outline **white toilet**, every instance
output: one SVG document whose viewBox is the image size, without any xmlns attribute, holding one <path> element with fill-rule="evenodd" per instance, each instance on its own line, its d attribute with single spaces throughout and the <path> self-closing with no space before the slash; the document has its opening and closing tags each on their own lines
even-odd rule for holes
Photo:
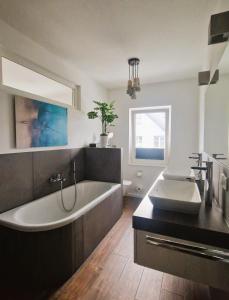
<svg viewBox="0 0 229 300">
<path fill-rule="evenodd" d="M 132 183 L 130 180 L 123 180 L 123 196 L 126 196 L 127 194 L 127 192 Z"/>
</svg>

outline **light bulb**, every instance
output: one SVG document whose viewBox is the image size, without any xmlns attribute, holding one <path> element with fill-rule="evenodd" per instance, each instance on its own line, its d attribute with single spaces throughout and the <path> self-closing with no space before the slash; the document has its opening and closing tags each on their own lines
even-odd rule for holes
<svg viewBox="0 0 229 300">
<path fill-rule="evenodd" d="M 141 90 L 140 83 L 140 79 L 138 77 L 134 79 L 136 79 L 136 91 L 140 91 Z"/>
</svg>

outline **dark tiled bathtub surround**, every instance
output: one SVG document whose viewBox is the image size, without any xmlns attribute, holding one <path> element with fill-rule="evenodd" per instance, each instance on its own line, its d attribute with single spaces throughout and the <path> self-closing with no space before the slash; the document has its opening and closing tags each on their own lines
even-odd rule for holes
<svg viewBox="0 0 229 300">
<path fill-rule="evenodd" d="M 121 168 L 122 160 L 122 149 L 118 148 L 85 148 L 85 160 L 86 168 L 85 166 L 86 173 L 85 175 L 87 179 L 110 182 L 120 183 L 122 178 L 122 172 Z"/>
<path fill-rule="evenodd" d="M 60 189 L 59 183 L 54 183 L 50 184 L 47 180 L 49 178 L 54 174 L 61 173 L 66 180 L 64 183 L 64 187 L 71 185 L 71 168 L 70 164 L 71 158 L 69 150 L 59 150 L 57 151 L 37 152 L 33 153 L 33 163 L 34 185 L 34 198 L 36 199 L 56 191 Z"/>
<path fill-rule="evenodd" d="M 17 154 L 8 154 L 0 155 L 0 212 L 8 210 L 19 205 L 21 205 L 30 201 L 33 199 L 33 157 L 32 153 L 19 153 Z"/>
<path fill-rule="evenodd" d="M 77 182 L 81 181 L 85 179 L 103 181 L 109 181 L 117 183 L 121 182 L 121 149 L 99 149 L 80 148 L 76 149 L 69 149 L 45 151 L 19 153 L 15 154 L 4 154 L 0 155 L 0 168 L 1 172 L 0 181 L 0 213 L 34 200 L 56 191 L 60 189 L 59 184 L 51 184 L 48 179 L 57 173 L 62 173 L 66 179 L 64 186 L 66 187 L 74 183 L 73 172 L 73 161 L 76 160 L 76 178 Z"/>
<path fill-rule="evenodd" d="M 75 159 L 76 165 L 76 181 L 78 182 L 84 180 L 85 174 L 85 168 L 84 151 L 83 147 L 78 149 L 62 150 L 35 152 L 33 154 L 33 163 L 34 185 L 34 198 L 36 199 L 56 191 L 60 188 L 59 184 L 51 184 L 46 180 L 56 173 L 61 173 L 66 180 L 64 183 L 64 187 L 74 184 L 73 169 L 73 163 Z"/>
</svg>

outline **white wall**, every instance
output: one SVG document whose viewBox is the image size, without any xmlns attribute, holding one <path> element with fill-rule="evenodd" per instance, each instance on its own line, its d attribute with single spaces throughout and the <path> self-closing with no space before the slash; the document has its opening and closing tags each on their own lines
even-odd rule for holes
<svg viewBox="0 0 229 300">
<path fill-rule="evenodd" d="M 166 105 L 171 105 L 172 109 L 171 118 L 171 157 L 169 162 L 169 166 L 175 168 L 185 167 L 193 163 L 188 160 L 188 156 L 193 152 L 196 152 L 198 148 L 198 90 L 197 81 L 193 79 L 186 80 L 147 85 L 143 85 L 141 92 L 137 94 L 137 100 L 131 100 L 125 92 L 125 88 L 113 90 L 109 91 L 109 99 L 115 101 L 115 106 L 119 117 L 113 130 L 115 135 L 113 142 L 118 146 L 123 147 L 124 151 L 124 165 L 123 163 L 124 178 L 132 180 L 133 185 L 130 191 L 131 194 L 141 195 L 145 193 L 161 170 L 163 169 L 158 167 L 137 166 L 128 164 L 128 149 L 129 129 L 128 124 L 129 112 L 129 108 L 138 107 L 146 107 Z M 136 193 L 135 185 L 139 185 L 143 187 L 142 193 Z M 136 175 L 137 171 L 143 171 L 143 175 L 140 179 Z"/>
<path fill-rule="evenodd" d="M 101 130 L 99 120 L 88 120 L 86 114 L 93 106 L 92 100 L 105 99 L 107 98 L 107 91 L 80 70 L 53 54 L 0 20 L 0 46 L 4 48 L 4 50 L 11 52 L 28 60 L 42 71 L 44 69 L 76 84 L 81 86 L 81 103 L 82 111 L 80 112 L 73 109 L 69 109 L 68 135 L 69 139 L 69 148 L 76 147 L 82 147 L 92 141 L 95 136 L 98 136 Z M 0 128 L 1 132 L 0 139 L 0 153 L 18 152 L 25 151 L 31 151 L 30 149 L 20 150 L 15 149 L 14 140 L 13 102 L 13 95 L 5 91 L 0 89 Z M 56 147 L 54 148 L 46 148 L 32 149 L 32 150 L 44 150 L 64 148 L 67 147 Z"/>
</svg>

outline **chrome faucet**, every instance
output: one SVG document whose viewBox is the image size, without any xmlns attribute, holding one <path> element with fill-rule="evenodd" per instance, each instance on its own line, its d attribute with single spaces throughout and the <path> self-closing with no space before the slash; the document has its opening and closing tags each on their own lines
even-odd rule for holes
<svg viewBox="0 0 229 300">
<path fill-rule="evenodd" d="M 189 156 L 189 159 L 193 159 L 197 160 L 197 164 L 200 168 L 202 165 L 202 153 L 192 153 L 193 155 L 197 155 L 195 156 Z"/>
<path fill-rule="evenodd" d="M 213 162 L 211 161 L 204 161 L 203 163 L 207 164 L 206 165 L 206 167 L 198 166 L 191 167 L 191 169 L 196 170 L 202 171 L 206 171 L 206 178 L 208 185 L 207 193 L 206 198 L 206 205 L 208 206 L 212 206 L 213 196 Z"/>
<path fill-rule="evenodd" d="M 66 177 L 65 179 L 61 173 L 57 173 L 56 175 L 50 177 L 49 180 L 50 183 L 56 183 L 61 182 L 64 183 L 62 182 L 66 181 Z"/>
<path fill-rule="evenodd" d="M 197 163 L 197 166 L 200 167 L 202 166 L 202 153 L 192 153 L 193 155 L 197 155 L 195 156 L 189 156 L 189 159 L 195 159 Z M 198 175 L 197 175 L 199 180 L 202 181 L 202 172 L 201 169 L 198 173 Z"/>
</svg>

